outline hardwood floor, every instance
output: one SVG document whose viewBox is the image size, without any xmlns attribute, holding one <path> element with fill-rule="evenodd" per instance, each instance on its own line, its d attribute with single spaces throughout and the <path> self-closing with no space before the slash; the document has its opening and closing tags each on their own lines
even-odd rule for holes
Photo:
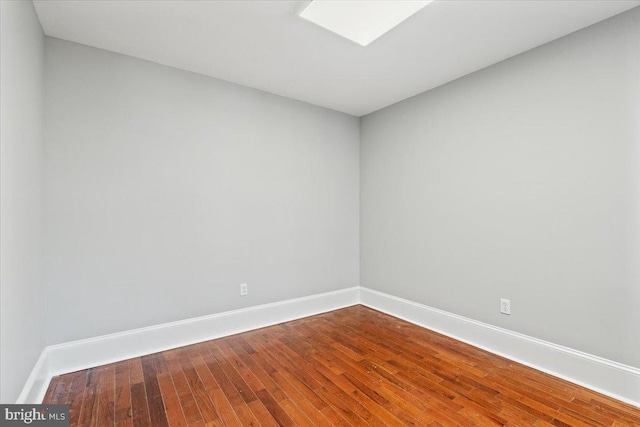
<svg viewBox="0 0 640 427">
<path fill-rule="evenodd" d="M 228 337 L 60 376 L 52 379 L 44 403 L 69 403 L 71 426 L 331 426 L 465 426 L 484 425 L 545 426 L 615 426 L 640 425 L 640 409 L 446 337 L 362 306 L 361 305 Z"/>
</svg>

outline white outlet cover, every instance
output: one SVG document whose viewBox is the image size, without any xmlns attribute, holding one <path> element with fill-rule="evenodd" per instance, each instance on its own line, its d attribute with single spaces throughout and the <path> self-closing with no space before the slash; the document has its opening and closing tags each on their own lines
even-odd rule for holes
<svg viewBox="0 0 640 427">
<path fill-rule="evenodd" d="M 510 315 L 511 313 L 511 309 L 510 300 L 506 299 L 501 299 L 500 302 L 500 312 L 503 314 Z"/>
</svg>

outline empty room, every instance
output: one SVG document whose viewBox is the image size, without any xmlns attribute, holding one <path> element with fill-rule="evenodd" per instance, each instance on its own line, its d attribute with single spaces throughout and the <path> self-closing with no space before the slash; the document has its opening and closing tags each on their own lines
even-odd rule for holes
<svg viewBox="0 0 640 427">
<path fill-rule="evenodd" d="M 130 0 L 1 0 L 0 207 L 0 426 L 574 426 L 640 426 L 640 0 L 277 0 L 251 1 Z"/>
</svg>

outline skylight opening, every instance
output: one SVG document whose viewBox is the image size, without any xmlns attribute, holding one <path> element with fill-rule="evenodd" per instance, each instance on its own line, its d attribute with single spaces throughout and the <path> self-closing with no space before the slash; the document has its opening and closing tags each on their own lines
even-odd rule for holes
<svg viewBox="0 0 640 427">
<path fill-rule="evenodd" d="M 303 18 L 352 41 L 362 46 L 366 46 L 386 33 L 433 1 L 433 0 L 346 0 L 314 0 L 298 15 Z"/>
</svg>

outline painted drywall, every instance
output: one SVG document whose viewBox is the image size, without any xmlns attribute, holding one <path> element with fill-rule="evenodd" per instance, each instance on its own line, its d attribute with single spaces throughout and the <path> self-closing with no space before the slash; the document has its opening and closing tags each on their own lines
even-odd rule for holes
<svg viewBox="0 0 640 427">
<path fill-rule="evenodd" d="M 0 118 L 1 125 L 0 142 L 0 325 L 0 403 L 14 403 L 45 345 L 44 316 L 43 247 L 43 163 L 44 147 L 43 134 L 43 33 L 32 3 L 1 1 L 0 6 L 1 23 Z"/>
<path fill-rule="evenodd" d="M 47 147 L 46 184 L 46 274 L 50 312 L 46 322 L 49 345 L 78 339 L 356 286 L 359 282 L 359 123 L 358 118 L 188 72 L 56 39 L 46 38 L 46 70 L 45 127 Z M 248 283 L 248 296 L 240 297 L 240 283 Z"/>
<path fill-rule="evenodd" d="M 633 366 L 640 366 L 639 196 L 640 94 L 640 8 L 635 9 L 368 116 L 361 119 L 361 285 L 380 291 Z M 499 314 L 499 298 L 511 299 L 511 316 Z"/>
</svg>

